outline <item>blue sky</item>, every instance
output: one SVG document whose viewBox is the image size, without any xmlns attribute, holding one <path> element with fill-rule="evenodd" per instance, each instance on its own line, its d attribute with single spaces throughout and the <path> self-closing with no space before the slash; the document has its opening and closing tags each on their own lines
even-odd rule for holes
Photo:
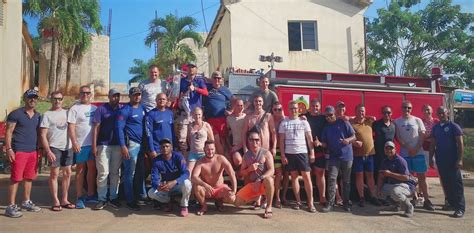
<svg viewBox="0 0 474 233">
<path fill-rule="evenodd" d="M 154 56 L 154 47 L 150 48 L 144 45 L 144 39 L 148 32 L 148 27 L 149 23 L 155 16 L 155 10 L 160 18 L 168 14 L 176 14 L 181 17 L 184 16 L 193 16 L 198 20 L 199 24 L 197 31 L 204 32 L 211 27 L 219 6 L 221 0 L 203 0 L 205 24 L 200 0 L 100 0 L 101 8 L 101 22 L 104 28 L 108 25 L 108 19 L 109 9 L 112 9 L 112 15 L 111 38 L 110 43 L 111 55 L 110 59 L 111 65 L 111 78 L 112 82 L 123 83 L 128 81 L 131 77 L 127 70 L 133 65 L 133 59 L 138 58 L 146 61 Z M 374 2 L 365 13 L 365 16 L 372 18 L 377 17 L 377 9 L 385 7 L 390 0 L 374 0 Z M 462 6 L 463 12 L 474 12 L 474 0 L 454 0 L 453 2 Z M 30 33 L 37 35 L 36 25 L 36 21 L 26 18 L 29 25 Z M 424 5 L 429 1 L 423 0 L 421 5 Z"/>
</svg>

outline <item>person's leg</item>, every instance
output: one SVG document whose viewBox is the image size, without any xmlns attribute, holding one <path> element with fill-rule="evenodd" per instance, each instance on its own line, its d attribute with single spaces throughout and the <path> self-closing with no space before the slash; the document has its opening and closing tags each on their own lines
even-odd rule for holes
<svg viewBox="0 0 474 233">
<path fill-rule="evenodd" d="M 328 161 L 327 176 L 328 174 L 328 195 L 327 202 L 323 209 L 323 212 L 327 212 L 331 211 L 335 203 L 336 190 L 337 176 L 338 178 L 339 168 L 339 161 Z"/>
<path fill-rule="evenodd" d="M 53 201 L 53 206 L 59 206 L 60 204 L 60 202 L 58 198 L 58 179 L 60 168 L 58 167 L 51 167 L 50 170 L 50 175 L 48 180 L 50 191 L 51 196 Z"/>
<path fill-rule="evenodd" d="M 76 198 L 79 199 L 83 197 L 83 193 L 84 177 L 85 173 L 86 163 L 79 163 L 77 164 L 76 165 Z"/>
<path fill-rule="evenodd" d="M 30 201 L 31 199 L 32 180 L 30 179 L 25 179 L 23 182 L 24 187 L 23 198 L 24 201 Z"/>
<path fill-rule="evenodd" d="M 8 187 L 8 205 L 15 205 L 15 201 L 18 188 L 18 183 L 20 182 L 15 181 L 11 181 Z"/>
<path fill-rule="evenodd" d="M 300 186 L 298 180 L 298 171 L 292 171 L 290 172 L 291 176 L 291 182 L 293 191 L 297 204 L 297 205 L 301 205 L 300 190 Z"/>
<path fill-rule="evenodd" d="M 307 202 L 308 208 L 313 209 L 314 207 L 313 193 L 313 189 L 310 172 L 308 171 L 302 171 L 301 174 L 302 177 L 304 182 L 305 190 L 307 197 Z"/>
<path fill-rule="evenodd" d="M 188 204 L 192 189 L 192 185 L 190 180 L 186 179 L 184 182 L 177 187 L 180 191 L 182 195 L 182 197 L 180 203 L 181 207 L 188 207 Z"/>
<path fill-rule="evenodd" d="M 198 212 L 198 215 L 200 215 L 204 214 L 207 210 L 206 196 L 206 192 L 204 187 L 199 185 L 197 185 L 193 187 L 195 197 L 201 206 L 201 208 Z"/>
<path fill-rule="evenodd" d="M 114 200 L 118 198 L 118 190 L 120 179 L 120 169 L 122 162 L 122 157 L 120 153 L 121 153 L 120 146 L 109 146 L 107 152 L 109 159 L 109 169 L 110 167 L 109 174 L 109 196 L 111 200 Z"/>
<path fill-rule="evenodd" d="M 128 159 L 124 159 L 123 162 L 123 177 L 122 175 L 124 186 L 124 192 L 126 199 L 127 203 L 132 203 L 135 201 L 134 194 L 134 182 L 135 170 L 137 166 L 137 160 L 139 151 L 139 147 L 140 146 L 136 147 L 129 146 L 128 150 L 130 158 Z"/>
<path fill-rule="evenodd" d="M 91 159 L 87 161 L 87 195 L 90 196 L 90 197 L 95 195 L 96 189 L 96 182 L 97 172 L 96 165 L 96 161 Z"/>
<path fill-rule="evenodd" d="M 326 197 L 326 186 L 325 173 L 325 169 L 317 167 L 313 170 L 315 170 L 316 178 L 316 183 L 318 190 L 319 196 L 319 200 L 320 204 L 323 204 L 327 202 Z"/>
<path fill-rule="evenodd" d="M 287 195 L 289 184 L 290 180 L 289 182 L 290 176 L 288 171 L 286 171 L 283 167 L 282 189 L 281 196 L 282 203 L 284 206 L 287 202 Z"/>
<path fill-rule="evenodd" d="M 351 173 L 352 165 L 352 161 L 341 161 L 341 165 L 340 167 L 342 175 L 342 192 L 343 204 L 346 209 L 349 205 L 350 195 L 350 189 L 351 189 L 350 185 Z"/>
<path fill-rule="evenodd" d="M 367 183 L 369 190 L 371 194 L 371 198 L 375 198 L 376 196 L 375 184 L 374 177 L 374 173 L 372 172 L 365 172 Z"/>
<path fill-rule="evenodd" d="M 274 190 L 274 179 L 271 177 L 266 177 L 262 182 L 265 188 L 266 204 L 265 213 L 264 217 L 267 218 L 273 217 L 272 216 L 272 206 Z"/>
<path fill-rule="evenodd" d="M 61 201 L 61 205 L 65 205 L 70 204 L 69 200 L 68 199 L 68 194 L 70 185 L 72 170 L 70 164 L 69 166 L 65 166 L 61 168 L 62 172 L 61 186 L 62 196 Z"/>
<path fill-rule="evenodd" d="M 107 151 L 108 146 L 102 145 L 97 147 L 97 154 L 95 162 L 96 162 L 97 173 L 97 177 L 96 181 L 97 185 L 98 200 L 102 202 L 106 202 L 107 200 L 107 184 L 109 173 L 109 166 L 110 160 L 109 155 Z M 88 172 L 88 183 L 89 181 L 89 170 Z M 90 196 L 90 193 L 87 194 Z"/>
<path fill-rule="evenodd" d="M 141 147 L 137 156 L 137 163 L 135 169 L 135 173 L 133 178 L 134 188 L 134 193 L 138 195 L 139 198 L 143 200 L 147 198 L 147 194 L 145 184 L 145 155 L 143 147 Z"/>
<path fill-rule="evenodd" d="M 355 174 L 356 180 L 356 184 L 357 192 L 361 201 L 365 199 L 364 194 L 364 176 L 363 172 L 356 172 Z"/>
<path fill-rule="evenodd" d="M 274 185 L 275 193 L 274 191 L 275 200 L 275 204 L 277 208 L 281 208 L 280 190 L 281 186 L 282 171 L 282 167 L 277 167 L 279 168 L 275 168 L 275 174 Z"/>
<path fill-rule="evenodd" d="M 402 184 L 394 185 L 391 191 L 390 197 L 395 201 L 400 203 L 401 205 L 405 207 L 405 216 L 409 217 L 413 216 L 414 210 L 414 208 L 410 201 L 409 197 L 412 193 L 407 184 L 403 183 Z"/>
</svg>

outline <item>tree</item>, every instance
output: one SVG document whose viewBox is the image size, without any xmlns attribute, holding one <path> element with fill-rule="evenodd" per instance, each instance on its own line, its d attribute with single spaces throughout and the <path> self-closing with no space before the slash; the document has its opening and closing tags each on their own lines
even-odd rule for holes
<svg viewBox="0 0 474 233">
<path fill-rule="evenodd" d="M 148 77 L 149 70 L 149 66 L 153 64 L 155 62 L 154 59 L 151 59 L 146 62 L 140 59 L 135 59 L 133 60 L 134 66 L 130 67 L 128 71 L 133 77 L 129 80 L 129 84 L 136 82 L 137 83 L 147 79 Z"/>
<path fill-rule="evenodd" d="M 155 19 L 150 22 L 150 33 L 146 36 L 145 43 L 149 47 L 157 41 L 159 41 L 159 50 L 156 58 L 160 65 L 164 69 L 165 73 L 170 70 L 175 71 L 178 65 L 183 64 L 187 62 L 196 60 L 196 57 L 191 48 L 187 44 L 183 43 L 183 40 L 190 38 L 198 47 L 202 47 L 203 40 L 199 33 L 194 31 L 198 24 L 194 18 L 188 16 L 179 18 L 171 14 L 163 18 L 159 18 Z"/>
<path fill-rule="evenodd" d="M 474 15 L 470 13 L 462 13 L 460 5 L 453 5 L 451 0 L 432 0 L 424 7 L 419 7 L 420 0 L 392 0 L 387 9 L 379 9 L 377 18 L 367 21 L 368 73 L 381 73 L 389 75 L 411 76 L 428 77 L 433 66 L 442 66 L 446 73 L 454 73 L 458 78 L 457 83 L 463 86 L 473 78 L 472 71 L 474 48 L 472 44 L 474 28 L 472 24 L 474 20 Z M 412 10 L 417 5 L 420 10 Z"/>
</svg>

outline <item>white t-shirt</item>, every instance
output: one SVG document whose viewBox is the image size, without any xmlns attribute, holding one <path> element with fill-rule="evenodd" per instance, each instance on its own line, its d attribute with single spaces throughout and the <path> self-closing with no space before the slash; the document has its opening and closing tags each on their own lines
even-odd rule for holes
<svg viewBox="0 0 474 233">
<path fill-rule="evenodd" d="M 163 87 L 163 81 L 159 80 L 155 83 L 156 82 L 152 82 L 148 79 L 140 83 L 138 87 L 142 92 L 142 98 L 141 102 L 145 107 L 147 112 L 155 108 L 156 106 L 156 95 L 165 91 Z"/>
<path fill-rule="evenodd" d="M 77 142 L 81 147 L 86 146 L 90 146 L 92 143 L 92 131 L 91 131 L 93 123 L 92 122 L 94 114 L 97 108 L 96 106 L 92 105 L 78 104 L 74 104 L 70 109 L 68 113 L 67 123 L 71 123 L 76 124 L 75 126 L 76 132 Z"/>
<path fill-rule="evenodd" d="M 285 153 L 291 154 L 308 153 L 305 134 L 307 132 L 312 132 L 308 121 L 300 120 L 299 118 L 293 119 L 286 118 L 280 123 L 279 132 L 280 134 L 283 133 L 285 134 Z"/>
<path fill-rule="evenodd" d="M 401 146 L 400 151 L 400 155 L 403 157 L 409 157 L 408 150 L 411 148 L 415 148 L 418 143 L 420 139 L 422 133 L 424 134 L 426 130 L 422 121 L 419 117 L 411 116 L 407 119 L 402 116 L 394 121 L 396 128 L 396 132 L 398 135 L 397 139 L 399 139 L 401 144 L 405 144 L 405 147 Z M 423 149 L 421 146 L 417 154 L 423 154 Z"/>
<path fill-rule="evenodd" d="M 71 144 L 67 132 L 67 110 L 63 109 L 56 111 L 46 111 L 43 116 L 40 126 L 42 128 L 48 128 L 47 135 L 47 139 L 49 143 L 50 147 L 56 148 L 60 150 L 66 150 L 71 148 Z"/>
</svg>

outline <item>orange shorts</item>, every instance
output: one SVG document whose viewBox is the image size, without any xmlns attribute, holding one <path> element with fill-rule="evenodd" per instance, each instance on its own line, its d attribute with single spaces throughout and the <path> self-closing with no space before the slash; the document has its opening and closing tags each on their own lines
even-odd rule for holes
<svg viewBox="0 0 474 233">
<path fill-rule="evenodd" d="M 212 188 L 214 189 L 212 193 L 207 193 L 206 191 L 206 196 L 207 198 L 216 199 L 221 199 L 225 197 L 231 190 L 228 185 L 224 184 L 221 184 L 214 187 Z"/>
<path fill-rule="evenodd" d="M 253 200 L 259 196 L 264 195 L 265 193 L 265 187 L 263 183 L 259 182 L 259 186 L 258 190 L 255 190 L 254 187 L 255 182 L 253 182 L 247 184 L 237 192 L 236 197 L 243 200 L 246 202 Z"/>
</svg>

